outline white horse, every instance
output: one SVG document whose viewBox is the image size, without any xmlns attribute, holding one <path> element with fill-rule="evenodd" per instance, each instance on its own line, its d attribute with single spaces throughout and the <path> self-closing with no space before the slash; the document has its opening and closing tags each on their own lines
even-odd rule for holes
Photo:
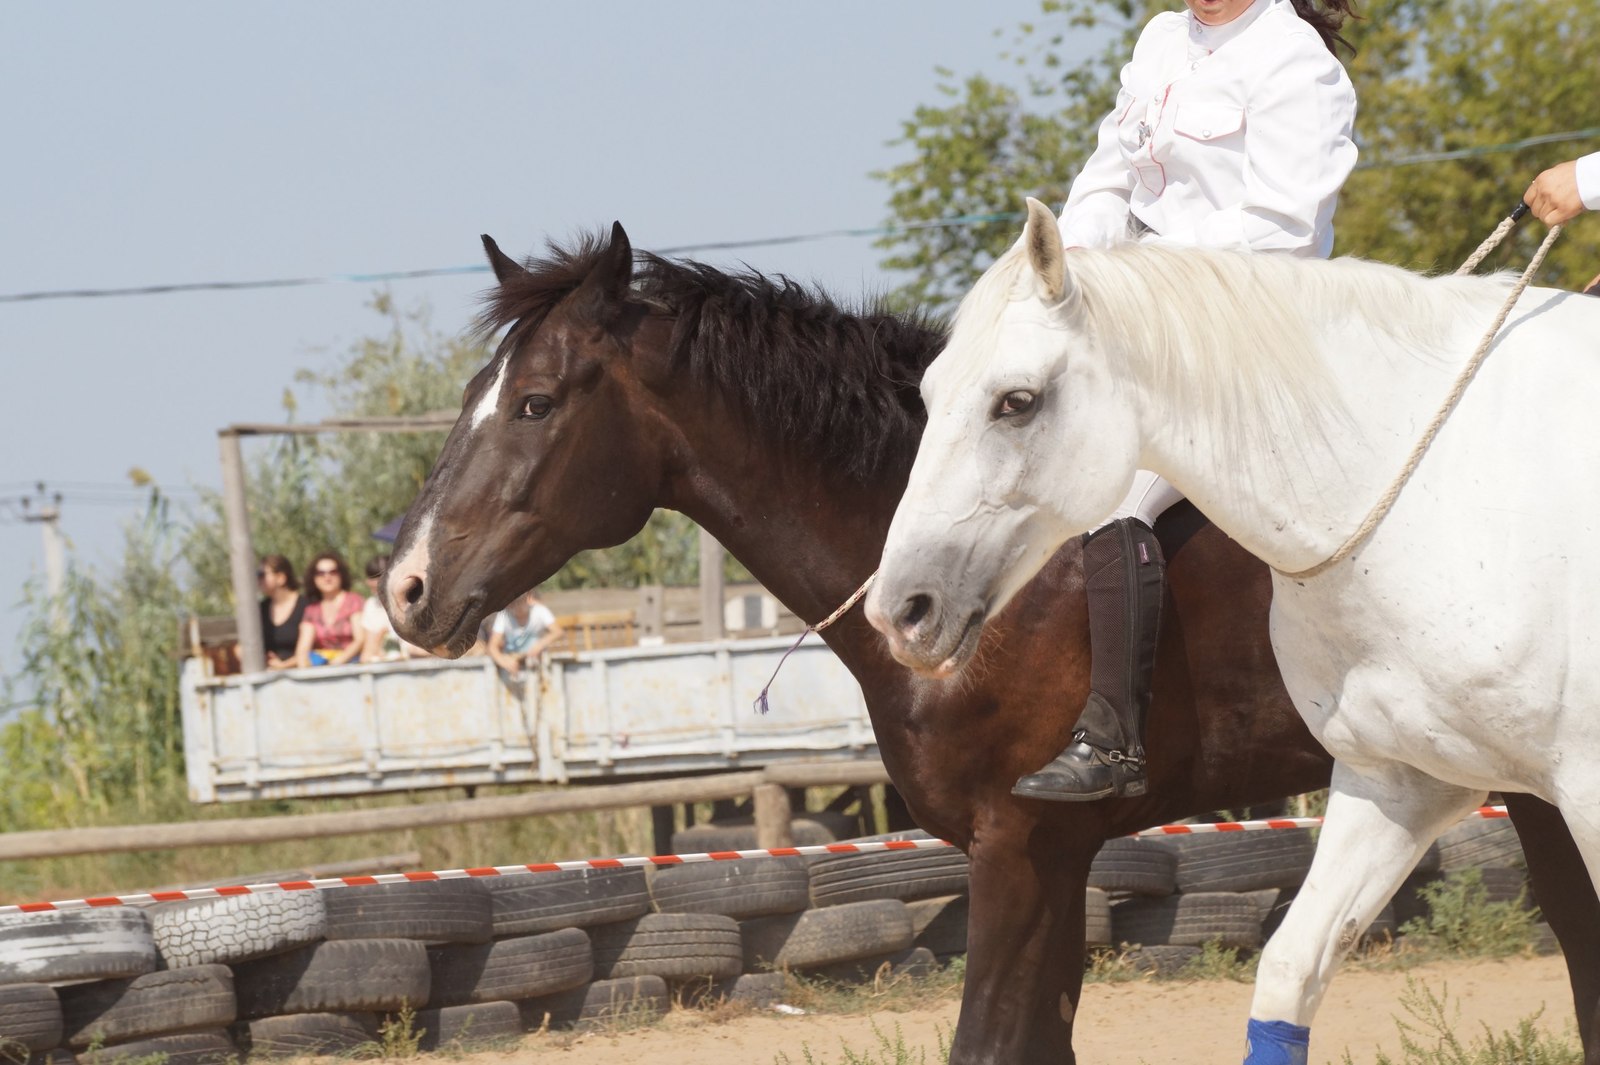
<svg viewBox="0 0 1600 1065">
<path fill-rule="evenodd" d="M 1108 517 L 1140 467 L 1165 475 L 1219 526 L 1276 570 L 1271 636 L 1290 693 L 1312 731 L 1336 759 L 1327 816 L 1308 881 L 1261 957 L 1250 1020 L 1251 1062 L 1304 1061 L 1306 1031 L 1338 963 L 1435 837 L 1495 790 L 1534 793 L 1561 808 L 1593 879 L 1600 876 L 1600 498 L 1600 300 L 1541 288 L 1524 293 L 1485 362 L 1384 519 L 1348 558 L 1313 577 L 1297 577 L 1343 547 L 1396 476 L 1509 293 L 1505 278 L 1426 278 L 1382 264 L 1131 244 L 1105 250 L 1064 250 L 1050 209 L 1031 199 L 1023 240 L 987 272 L 960 306 L 950 342 L 922 380 L 928 424 L 867 605 L 901 662 L 941 676 L 957 672 L 972 654 L 978 633 L 1063 541 Z"/>
</svg>

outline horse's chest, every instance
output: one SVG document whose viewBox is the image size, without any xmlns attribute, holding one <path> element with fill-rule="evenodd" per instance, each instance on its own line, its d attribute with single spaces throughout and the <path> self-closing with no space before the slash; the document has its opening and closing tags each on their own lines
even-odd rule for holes
<svg viewBox="0 0 1600 1065">
<path fill-rule="evenodd" d="M 1494 787 L 1525 772 L 1526 730 L 1552 696 L 1536 678 L 1549 673 L 1534 666 L 1544 652 L 1536 641 L 1524 640 L 1491 612 L 1466 604 L 1447 612 L 1417 611 L 1416 604 L 1424 590 L 1404 585 L 1368 585 L 1357 579 L 1334 592 L 1280 582 L 1272 610 L 1273 643 L 1289 692 L 1311 731 L 1334 757 L 1351 764 L 1375 764 L 1399 760 L 1438 777 L 1471 786 Z M 1500 752 L 1492 766 L 1485 763 L 1484 750 Z"/>
</svg>

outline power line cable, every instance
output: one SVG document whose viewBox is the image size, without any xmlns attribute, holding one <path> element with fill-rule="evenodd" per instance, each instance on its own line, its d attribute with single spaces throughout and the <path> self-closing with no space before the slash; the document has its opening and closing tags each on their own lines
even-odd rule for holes
<svg viewBox="0 0 1600 1065">
<path fill-rule="evenodd" d="M 211 281 L 108 288 L 59 289 L 0 294 L 0 303 L 154 295 L 208 291 L 234 291 L 313 286 L 340 283 L 379 283 L 436 277 L 474 275 L 490 272 L 487 264 L 464 265 L 385 272 L 332 274 L 319 276 L 238 281 Z M 1018 221 L 1025 216 L 1020 212 L 993 212 L 965 215 L 901 225 L 837 229 L 769 237 L 698 243 L 657 249 L 658 254 L 669 255 L 790 245 L 831 239 L 891 236 L 914 231 Z M 1534 136 L 1509 142 L 1446 151 L 1422 153 L 1356 164 L 1355 170 L 1383 169 L 1442 162 L 1518 151 L 1533 146 L 1600 137 L 1600 126 Z"/>
</svg>

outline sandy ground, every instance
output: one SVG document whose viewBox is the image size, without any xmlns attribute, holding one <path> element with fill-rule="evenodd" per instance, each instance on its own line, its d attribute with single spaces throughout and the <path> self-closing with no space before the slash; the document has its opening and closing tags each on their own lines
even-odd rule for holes
<svg viewBox="0 0 1600 1065">
<path fill-rule="evenodd" d="M 475 1054 L 453 1059 L 471 1065 L 507 1065 L 528 1060 L 575 1065 L 773 1065 L 781 1052 L 798 1065 L 808 1047 L 818 1065 L 833 1065 L 844 1060 L 841 1043 L 862 1056 L 876 1047 L 873 1025 L 892 1036 L 897 1025 L 909 1046 L 925 1046 L 932 1065 L 939 1032 L 953 1029 L 958 1010 L 954 999 L 935 1008 L 867 1016 L 753 1014 L 714 1024 L 693 1013 L 676 1013 L 661 1025 L 628 1033 L 557 1037 L 531 1035 L 515 1051 Z M 1440 993 L 1447 988 L 1456 1031 L 1466 1043 L 1487 1024 L 1498 1034 L 1543 1009 L 1539 1027 L 1577 1042 L 1564 961 L 1559 956 L 1498 962 L 1447 962 L 1415 967 L 1406 972 L 1347 971 L 1336 980 L 1312 1030 L 1311 1065 L 1342 1062 L 1346 1049 L 1358 1065 L 1371 1065 L 1380 1049 L 1398 1058 L 1399 1041 L 1395 1018 L 1406 1015 L 1399 1002 L 1409 977 Z M 1088 985 L 1080 1009 L 1075 1045 L 1082 1065 L 1232 1065 L 1242 1059 L 1243 1034 L 1252 985 L 1232 982 L 1091 984 Z"/>
</svg>

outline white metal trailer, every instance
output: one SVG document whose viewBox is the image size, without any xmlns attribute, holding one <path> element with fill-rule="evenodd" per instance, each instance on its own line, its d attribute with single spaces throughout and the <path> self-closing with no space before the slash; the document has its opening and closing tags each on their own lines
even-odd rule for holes
<svg viewBox="0 0 1600 1065">
<path fill-rule="evenodd" d="M 217 677 L 205 676 L 197 659 L 186 663 L 182 684 L 182 711 L 190 797 L 195 802 L 364 794 L 450 786 L 524 782 L 610 781 L 648 775 L 742 768 L 829 757 L 877 756 L 876 743 L 860 689 L 848 671 L 820 640 L 809 641 L 792 655 L 772 689 L 770 714 L 758 715 L 752 704 L 794 638 L 783 637 L 599 650 L 547 659 L 541 672 L 513 683 L 485 656 L 452 661 L 434 659 Z"/>
</svg>

